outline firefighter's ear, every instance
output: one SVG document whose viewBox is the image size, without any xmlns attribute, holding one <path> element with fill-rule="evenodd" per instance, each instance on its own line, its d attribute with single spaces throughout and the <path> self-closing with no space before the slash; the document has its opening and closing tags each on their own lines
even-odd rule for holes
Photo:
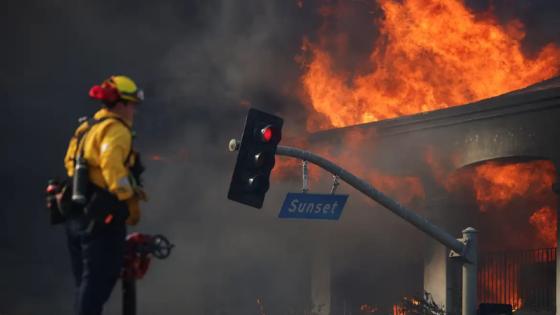
<svg viewBox="0 0 560 315">
<path fill-rule="evenodd" d="M 120 99 L 120 95 L 119 92 L 115 86 L 107 82 L 104 82 L 101 86 L 104 92 L 104 101 L 111 103 L 115 103 L 116 102 Z"/>
</svg>

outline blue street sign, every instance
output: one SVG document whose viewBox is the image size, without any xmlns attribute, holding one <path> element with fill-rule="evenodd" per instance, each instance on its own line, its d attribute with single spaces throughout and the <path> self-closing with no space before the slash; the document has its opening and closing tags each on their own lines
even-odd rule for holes
<svg viewBox="0 0 560 315">
<path fill-rule="evenodd" d="M 279 214 L 279 218 L 317 219 L 334 220 L 338 220 L 348 197 L 348 195 L 316 194 L 302 193 L 288 193 L 285 199 Z"/>
</svg>

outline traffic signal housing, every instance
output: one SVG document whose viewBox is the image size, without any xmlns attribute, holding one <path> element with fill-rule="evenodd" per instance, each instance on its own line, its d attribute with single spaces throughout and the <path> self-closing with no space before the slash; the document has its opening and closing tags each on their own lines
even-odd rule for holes
<svg viewBox="0 0 560 315">
<path fill-rule="evenodd" d="M 229 199 L 257 208 L 261 208 L 267 191 L 270 185 L 270 174 L 275 164 L 275 156 L 277 146 L 281 139 L 281 131 L 283 123 L 283 119 L 277 116 L 258 110 L 250 108 L 247 116 L 244 129 L 228 194 Z"/>
</svg>

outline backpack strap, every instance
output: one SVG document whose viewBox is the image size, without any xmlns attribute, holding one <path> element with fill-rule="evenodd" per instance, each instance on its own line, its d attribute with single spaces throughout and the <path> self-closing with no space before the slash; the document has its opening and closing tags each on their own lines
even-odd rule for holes
<svg viewBox="0 0 560 315">
<path fill-rule="evenodd" d="M 132 130 L 124 120 L 118 117 L 105 117 L 98 119 L 91 118 L 84 116 L 79 119 L 79 122 L 82 124 L 87 121 L 88 127 L 76 136 L 77 141 L 77 145 L 76 152 L 74 156 L 74 166 L 75 168 L 77 158 L 84 155 L 85 138 L 93 126 L 102 122 L 106 120 L 111 119 L 118 121 L 123 125 L 133 134 Z M 129 161 L 133 153 L 132 144 L 130 150 L 124 162 L 126 166 Z"/>
<path fill-rule="evenodd" d="M 93 126 L 94 125 L 100 122 L 105 119 L 99 120 L 95 120 L 94 118 L 90 118 L 86 116 L 79 118 L 80 125 L 87 121 L 87 127 L 81 132 L 75 136 L 77 145 L 73 160 L 74 160 L 74 166 L 75 168 L 77 158 L 84 155 L 84 152 L 83 143 L 85 140 L 85 138 L 88 133 Z"/>
</svg>

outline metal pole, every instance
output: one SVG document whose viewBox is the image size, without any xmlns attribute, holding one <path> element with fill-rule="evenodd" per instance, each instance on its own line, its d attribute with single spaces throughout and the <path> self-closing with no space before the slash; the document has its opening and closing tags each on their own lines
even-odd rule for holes
<svg viewBox="0 0 560 315">
<path fill-rule="evenodd" d="M 122 299 L 123 297 L 122 304 L 123 309 L 122 315 L 136 315 L 136 280 L 132 279 L 122 279 Z"/>
<path fill-rule="evenodd" d="M 366 182 L 326 159 L 307 151 L 291 147 L 283 146 L 278 146 L 276 154 L 283 156 L 288 156 L 311 162 L 337 176 L 359 191 L 363 193 L 419 229 L 444 245 L 460 254 L 464 252 L 465 245 L 442 229 L 430 222 L 425 218 L 406 208 L 392 199 L 388 197 L 376 189 Z"/>
<path fill-rule="evenodd" d="M 468 228 L 463 231 L 463 238 L 459 241 L 439 227 L 433 224 L 425 218 L 406 208 L 377 190 L 368 183 L 328 160 L 310 152 L 291 147 L 283 146 L 278 146 L 276 155 L 293 157 L 310 162 L 337 176 L 356 189 L 369 197 L 444 245 L 445 246 L 455 252 L 455 256 L 460 256 L 463 260 L 463 266 L 462 275 L 463 279 L 462 298 L 462 315 L 476 315 L 477 289 L 477 252 L 478 248 L 476 235 L 477 231 L 473 228 Z M 240 141 L 232 139 L 229 144 L 230 151 L 236 151 L 239 147 Z"/>
<path fill-rule="evenodd" d="M 471 227 L 470 227 L 462 231 L 463 235 L 463 241 L 465 242 L 466 248 L 462 269 L 462 315 L 476 315 L 477 309 L 476 302 L 477 304 L 477 272 L 478 258 L 477 230 Z"/>
</svg>

